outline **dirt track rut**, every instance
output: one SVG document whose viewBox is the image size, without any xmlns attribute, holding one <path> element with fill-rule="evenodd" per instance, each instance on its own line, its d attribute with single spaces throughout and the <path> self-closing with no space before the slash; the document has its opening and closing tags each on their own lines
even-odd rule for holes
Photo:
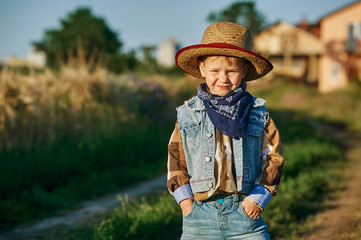
<svg viewBox="0 0 361 240">
<path fill-rule="evenodd" d="M 62 216 L 57 216 L 45 219 L 29 227 L 18 228 L 11 231 L 0 233 L 0 240 L 31 240 L 46 239 L 45 235 L 52 229 L 59 227 L 68 227 L 77 225 L 98 214 L 100 214 L 120 206 L 120 203 L 118 197 L 119 195 L 123 196 L 126 195 L 130 198 L 132 198 L 149 193 L 156 193 L 164 191 L 166 188 L 166 176 L 157 177 L 159 178 L 144 182 L 131 188 L 125 190 L 96 200 L 84 202 L 78 210 Z"/>
<path fill-rule="evenodd" d="M 316 128 L 326 132 L 329 136 L 337 141 L 345 150 L 344 158 L 349 166 L 345 171 L 345 177 L 349 178 L 344 190 L 330 202 L 331 208 L 323 212 L 316 214 L 314 222 L 311 231 L 299 238 L 302 240 L 352 240 L 361 239 L 361 165 L 361 138 L 360 134 L 335 126 L 322 124 L 312 121 L 309 123 Z"/>
</svg>

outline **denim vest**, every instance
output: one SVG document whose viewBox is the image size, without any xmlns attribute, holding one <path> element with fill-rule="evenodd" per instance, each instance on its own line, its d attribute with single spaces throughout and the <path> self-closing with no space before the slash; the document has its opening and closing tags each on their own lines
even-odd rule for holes
<svg viewBox="0 0 361 240">
<path fill-rule="evenodd" d="M 215 135 L 215 128 L 207 114 L 202 100 L 195 96 L 189 100 L 183 105 L 177 108 L 177 117 L 179 129 L 182 136 L 183 145 L 191 187 L 193 193 L 210 191 L 214 188 L 215 184 L 214 167 L 216 142 Z M 261 173 L 261 135 L 267 120 L 267 113 L 264 99 L 254 97 L 254 102 L 247 128 L 246 137 L 238 140 L 233 139 L 233 153 L 237 188 L 239 192 L 248 194 L 253 188 L 257 178 Z"/>
</svg>

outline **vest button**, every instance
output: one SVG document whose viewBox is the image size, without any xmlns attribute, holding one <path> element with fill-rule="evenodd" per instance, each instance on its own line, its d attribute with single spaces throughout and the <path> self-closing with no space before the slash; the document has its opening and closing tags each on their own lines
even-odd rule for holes
<svg viewBox="0 0 361 240">
<path fill-rule="evenodd" d="M 209 132 L 208 134 L 207 132 L 207 137 L 210 138 L 214 135 L 213 134 Z"/>
<path fill-rule="evenodd" d="M 211 158 L 210 157 L 206 157 L 206 160 L 205 158 L 206 162 L 210 162 L 211 160 Z"/>
<path fill-rule="evenodd" d="M 213 184 L 212 183 L 208 183 L 208 187 L 211 188 L 213 187 Z"/>
</svg>

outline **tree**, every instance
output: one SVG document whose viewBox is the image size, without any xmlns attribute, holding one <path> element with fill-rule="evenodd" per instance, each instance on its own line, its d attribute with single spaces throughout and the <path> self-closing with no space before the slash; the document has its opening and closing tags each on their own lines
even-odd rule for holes
<svg viewBox="0 0 361 240">
<path fill-rule="evenodd" d="M 233 4 L 227 8 L 218 12 L 211 12 L 208 17 L 208 21 L 213 22 L 219 22 L 223 21 L 228 22 L 233 22 L 242 25 L 246 27 L 255 35 L 259 33 L 264 29 L 265 25 L 265 19 L 264 15 L 259 12 L 255 7 L 255 3 L 250 1 L 243 1 L 241 2 L 237 2 Z"/>
<path fill-rule="evenodd" d="M 134 50 L 127 53 L 120 53 L 108 55 L 106 59 L 106 66 L 109 71 L 116 73 L 121 73 L 128 70 L 135 70 L 139 63 L 138 62 L 135 51 Z"/>
<path fill-rule="evenodd" d="M 60 29 L 50 29 L 46 31 L 42 40 L 33 43 L 36 49 L 44 51 L 46 53 L 48 65 L 52 67 L 56 66 L 60 62 L 64 62 L 70 57 L 83 55 L 86 60 L 96 60 L 100 58 L 106 59 L 109 55 L 116 54 L 121 48 L 122 44 L 118 38 L 117 33 L 110 29 L 102 18 L 94 16 L 92 12 L 89 8 L 79 8 L 71 13 L 69 13 L 67 17 L 61 20 L 61 25 Z"/>
</svg>

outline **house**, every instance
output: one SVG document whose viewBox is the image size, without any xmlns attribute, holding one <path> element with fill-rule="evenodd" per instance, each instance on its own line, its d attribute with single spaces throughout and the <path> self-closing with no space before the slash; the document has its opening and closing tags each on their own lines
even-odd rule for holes
<svg viewBox="0 0 361 240">
<path fill-rule="evenodd" d="M 307 19 L 303 18 L 300 22 L 297 27 L 298 27 L 306 31 L 311 33 L 319 38 L 320 36 L 320 27 L 319 22 L 313 23 L 313 24 L 308 22 Z"/>
<path fill-rule="evenodd" d="M 254 51 L 270 59 L 270 60 L 274 66 L 273 74 L 286 76 L 303 81 L 307 83 L 316 85 L 319 73 L 318 61 L 321 55 L 324 51 L 324 46 L 317 36 L 305 30 L 287 23 L 285 22 L 281 22 L 264 31 L 258 35 L 254 37 Z"/>
<path fill-rule="evenodd" d="M 175 62 L 174 57 L 176 53 L 180 48 L 180 46 L 176 39 L 171 37 L 165 41 L 161 42 L 157 45 L 156 54 L 156 58 L 157 64 L 158 64 L 165 67 L 171 67 L 175 65 Z"/>
<path fill-rule="evenodd" d="M 46 56 L 45 52 L 37 50 L 34 47 L 27 55 L 26 59 L 28 60 L 30 66 L 38 68 L 44 68 L 46 65 Z"/>
<path fill-rule="evenodd" d="M 320 58 L 319 83 L 319 90 L 322 92 L 327 92 L 347 86 L 353 78 L 361 79 L 361 1 L 356 1 L 327 15 L 320 20 L 320 40 L 325 47 L 325 51 Z"/>
<path fill-rule="evenodd" d="M 2 64 L 5 66 L 16 67 L 23 67 L 38 68 L 40 69 L 45 67 L 46 65 L 46 54 L 42 51 L 38 51 L 33 48 L 27 55 L 26 58 L 23 58 L 12 56 L 4 60 Z"/>
</svg>

